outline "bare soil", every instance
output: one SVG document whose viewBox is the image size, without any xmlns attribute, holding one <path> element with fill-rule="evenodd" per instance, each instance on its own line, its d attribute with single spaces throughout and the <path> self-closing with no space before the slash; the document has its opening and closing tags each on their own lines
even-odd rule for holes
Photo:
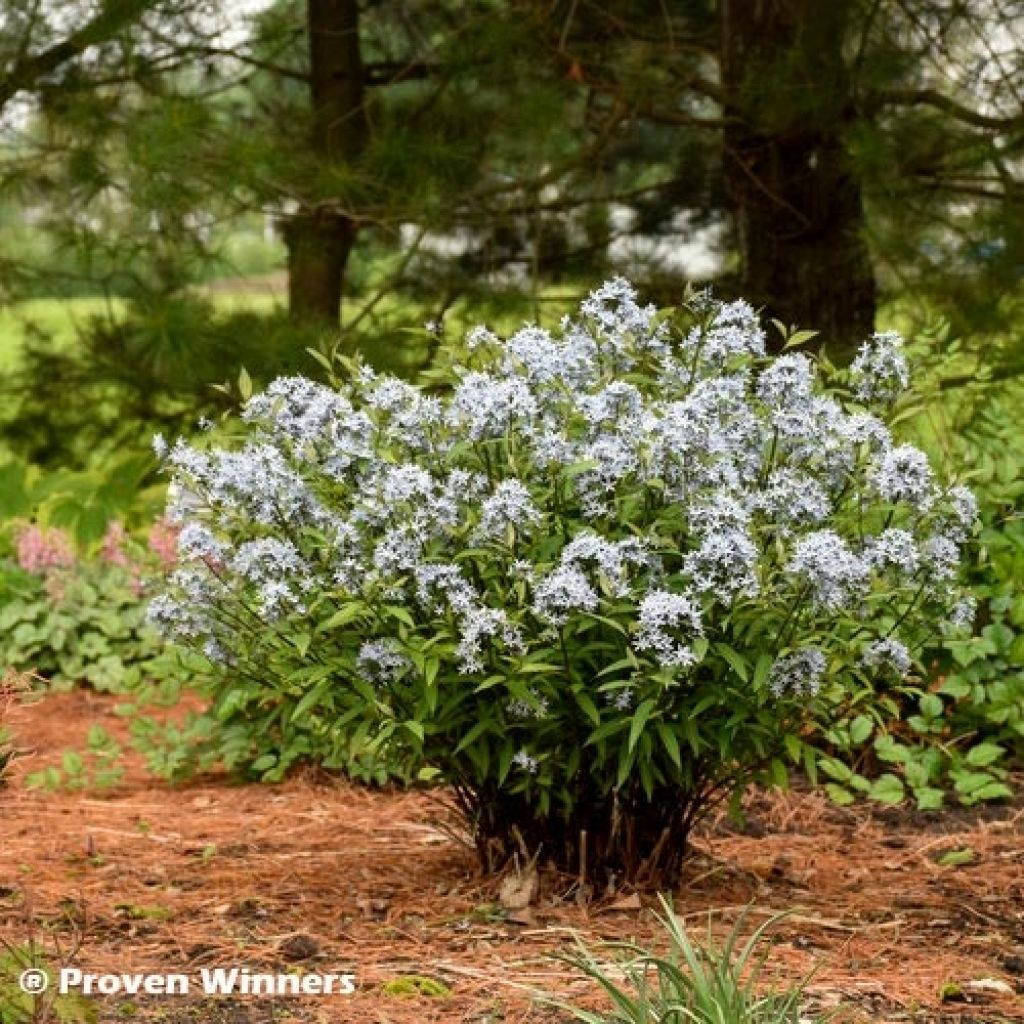
<svg viewBox="0 0 1024 1024">
<path fill-rule="evenodd" d="M 574 932 L 589 942 L 628 938 L 659 944 L 655 898 L 622 891 L 578 902 L 572 879 L 544 874 L 538 898 L 521 911 L 501 905 L 501 880 L 480 876 L 473 853 L 452 829 L 442 793 L 368 790 L 312 774 L 275 786 L 240 785 L 215 775 L 176 788 L 148 776 L 136 755 L 126 754 L 124 780 L 110 791 L 48 792 L 25 788 L 24 775 L 59 761 L 63 750 L 82 747 L 93 722 L 124 741 L 126 733 L 112 698 L 79 692 L 50 696 L 21 710 L 15 724 L 24 755 L 0 795 L 0 941 L 17 946 L 33 937 L 51 951 L 51 958 L 93 973 L 174 972 L 197 978 L 202 967 L 248 967 L 253 973 L 295 970 L 356 974 L 356 995 L 324 997 L 109 996 L 98 999 L 100 1021 L 237 1024 L 321 1022 L 531 1024 L 569 1020 L 564 1012 L 539 1002 L 538 993 L 600 1007 L 595 986 L 551 955 L 570 950 Z M 780 910 L 790 914 L 776 926 L 765 981 L 795 981 L 816 970 L 809 986 L 809 1011 L 839 1007 L 836 1021 L 971 1022 L 1024 1021 L 1024 801 L 981 810 L 928 814 L 866 808 L 838 809 L 815 792 L 752 793 L 742 827 L 722 818 L 707 822 L 696 838 L 685 882 L 674 895 L 675 910 L 703 935 L 710 918 L 715 934 L 725 934 L 748 903 L 751 927 Z M 971 851 L 967 864 L 939 863 L 948 851 Z"/>
</svg>

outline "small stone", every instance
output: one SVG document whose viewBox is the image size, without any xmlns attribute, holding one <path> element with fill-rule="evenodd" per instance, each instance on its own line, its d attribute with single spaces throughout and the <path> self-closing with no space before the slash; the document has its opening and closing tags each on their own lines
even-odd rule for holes
<svg viewBox="0 0 1024 1024">
<path fill-rule="evenodd" d="M 502 880 L 499 890 L 499 900 L 503 907 L 509 910 L 523 910 L 533 902 L 539 891 L 539 877 L 536 868 L 531 864 L 521 872 L 514 872 L 508 875 Z"/>
<path fill-rule="evenodd" d="M 318 955 L 321 949 L 320 944 L 316 939 L 309 935 L 301 933 L 297 933 L 283 939 L 279 944 L 278 949 L 280 953 L 286 960 L 295 961 L 309 959 Z"/>
<path fill-rule="evenodd" d="M 1009 954 L 1003 957 L 1001 963 L 1003 969 L 1012 974 L 1020 976 L 1024 976 L 1024 955 Z"/>
<path fill-rule="evenodd" d="M 1014 989 L 1007 983 L 999 979 L 987 978 L 981 978 L 968 981 L 964 983 L 963 988 L 968 992 L 974 994 L 991 994 L 1010 995 L 1014 994 Z"/>
</svg>

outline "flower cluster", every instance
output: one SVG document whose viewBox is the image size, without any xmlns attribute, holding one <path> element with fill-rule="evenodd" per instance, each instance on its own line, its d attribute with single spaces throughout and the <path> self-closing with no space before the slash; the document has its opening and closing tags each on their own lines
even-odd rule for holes
<svg viewBox="0 0 1024 1024">
<path fill-rule="evenodd" d="M 813 647 L 805 647 L 777 659 L 770 670 L 768 681 L 769 689 L 778 697 L 789 695 L 812 696 L 817 693 L 822 683 L 826 668 L 826 657 L 822 651 Z"/>
<path fill-rule="evenodd" d="M 60 529 L 31 524 L 25 526 L 17 532 L 15 540 L 15 555 L 19 567 L 28 572 L 39 574 L 47 574 L 51 569 L 68 568 L 75 564 L 75 553 L 68 535 Z"/>
<path fill-rule="evenodd" d="M 147 542 L 148 549 L 155 557 L 161 569 L 168 571 L 174 568 L 177 563 L 177 546 L 181 527 L 165 518 L 161 518 L 154 522 L 151 526 Z"/>
<path fill-rule="evenodd" d="M 872 342 L 863 344 L 858 355 L 851 366 L 851 371 L 856 387 L 857 397 L 862 401 L 889 404 L 896 400 L 909 386 L 910 375 L 901 337 L 897 332 L 875 333 Z"/>
</svg>

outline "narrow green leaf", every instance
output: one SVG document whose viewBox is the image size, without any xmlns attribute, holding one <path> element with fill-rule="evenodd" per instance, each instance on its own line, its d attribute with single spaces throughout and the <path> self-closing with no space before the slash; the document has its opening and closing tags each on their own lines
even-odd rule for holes
<svg viewBox="0 0 1024 1024">
<path fill-rule="evenodd" d="M 627 746 L 631 755 L 646 724 L 656 705 L 656 701 L 652 698 L 648 698 L 639 705 L 632 719 Z"/>
<path fill-rule="evenodd" d="M 662 721 L 656 722 L 656 729 L 662 744 L 676 768 L 682 770 L 682 765 L 681 752 L 678 740 L 669 723 Z"/>
</svg>

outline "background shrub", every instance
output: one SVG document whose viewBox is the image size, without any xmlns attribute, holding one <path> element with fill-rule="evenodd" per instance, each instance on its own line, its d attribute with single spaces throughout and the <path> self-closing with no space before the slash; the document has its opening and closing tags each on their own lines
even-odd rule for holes
<svg viewBox="0 0 1024 1024">
<path fill-rule="evenodd" d="M 154 518 L 165 500 L 165 486 L 153 480 L 153 457 L 128 454 L 96 469 L 43 473 L 40 468 L 14 458 L 0 465 L 0 666 L 35 672 L 55 687 L 66 688 L 84 682 L 100 690 L 120 691 L 143 680 L 142 666 L 150 662 L 164 674 L 169 670 L 169 659 L 154 660 L 164 651 L 159 635 L 145 621 L 146 591 L 155 576 L 168 569 L 173 558 L 176 529 Z"/>
<path fill-rule="evenodd" d="M 861 795 L 891 804 L 910 797 L 920 809 L 937 809 L 951 798 L 964 806 L 1011 796 L 1009 771 L 1024 764 L 1024 632 L 1024 457 L 1014 419 L 1020 397 L 1019 386 L 980 381 L 975 394 L 961 395 L 955 402 L 935 389 L 925 404 L 932 412 L 917 429 L 927 443 L 961 465 L 978 500 L 981 528 L 964 564 L 964 578 L 976 602 L 971 636 L 932 636 L 921 655 L 923 674 L 882 690 L 864 689 L 852 701 L 846 714 L 818 724 L 819 762 L 827 791 L 839 803 L 849 803 Z"/>
</svg>

